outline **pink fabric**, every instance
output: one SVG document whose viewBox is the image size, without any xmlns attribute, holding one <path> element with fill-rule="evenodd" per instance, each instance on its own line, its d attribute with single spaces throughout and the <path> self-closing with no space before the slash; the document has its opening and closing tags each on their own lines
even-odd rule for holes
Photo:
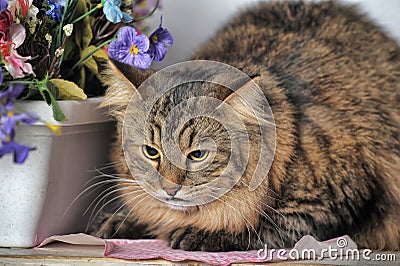
<svg viewBox="0 0 400 266">
<path fill-rule="evenodd" d="M 70 244 L 83 245 L 95 245 L 99 246 L 104 245 L 104 257 L 136 260 L 157 259 L 163 259 L 171 261 L 182 261 L 186 260 L 197 261 L 215 265 L 228 265 L 237 262 L 256 262 L 279 261 L 276 253 L 273 257 L 258 258 L 258 250 L 244 251 L 220 252 L 211 252 L 195 251 L 195 252 L 179 250 L 168 247 L 166 243 L 160 240 L 138 240 L 116 239 L 106 239 L 106 240 L 83 234 L 73 234 L 61 236 L 52 236 L 42 242 L 38 247 L 38 249 L 54 241 L 58 241 Z M 339 241 L 345 241 L 346 246 L 339 246 L 340 248 L 351 249 L 357 249 L 356 244 L 347 236 L 322 242 L 319 242 L 310 236 L 304 236 L 293 248 L 286 251 L 297 250 L 300 252 L 305 249 L 312 249 L 319 253 L 322 249 L 333 248 L 338 248 Z"/>
<path fill-rule="evenodd" d="M 271 260 L 271 258 L 264 260 L 259 260 L 257 257 L 257 250 L 247 251 L 217 252 L 188 251 L 172 249 L 164 242 L 160 240 L 106 240 L 105 256 L 107 257 L 129 259 L 139 259 L 137 260 L 162 258 L 171 261 L 182 261 L 187 260 L 198 261 L 210 264 L 219 265 L 228 265 L 234 262 L 263 262 Z"/>
</svg>

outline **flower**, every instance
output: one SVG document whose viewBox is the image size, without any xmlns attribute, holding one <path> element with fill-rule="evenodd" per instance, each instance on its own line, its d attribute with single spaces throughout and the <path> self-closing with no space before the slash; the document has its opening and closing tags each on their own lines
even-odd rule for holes
<svg viewBox="0 0 400 266">
<path fill-rule="evenodd" d="M 0 91 L 0 115 L 4 115 L 13 108 L 13 103 L 20 95 L 24 89 L 23 85 L 17 84 L 19 85 L 14 86 L 10 86 L 6 91 Z"/>
<path fill-rule="evenodd" d="M 167 29 L 163 28 L 162 27 L 162 16 L 161 19 L 159 27 L 151 34 L 149 38 L 150 40 L 150 45 L 149 52 L 151 56 L 155 62 L 159 62 L 163 60 L 166 54 L 168 49 L 167 46 L 171 46 L 173 43 L 173 37 Z"/>
<path fill-rule="evenodd" d="M 1 126 L 1 130 L 3 134 L 10 135 L 14 132 L 16 124 L 17 125 L 22 124 L 27 125 L 31 125 L 36 122 L 39 119 L 36 114 L 30 113 L 15 113 L 12 111 L 8 111 L 7 113 L 2 115 L 0 120 L 2 125 Z"/>
<path fill-rule="evenodd" d="M 18 125 L 32 125 L 40 119 L 31 109 L 23 112 L 16 110 L 15 102 L 20 99 L 41 97 L 52 106 L 53 117 L 57 121 L 65 121 L 65 115 L 57 103 L 59 99 L 67 100 L 76 97 L 86 97 L 86 93 L 96 96 L 103 94 L 105 90 L 105 86 L 92 91 L 87 89 L 82 93 L 80 88 L 88 84 L 98 84 L 100 80 L 101 60 L 106 60 L 110 57 L 122 62 L 130 64 L 138 68 L 145 69 L 149 67 L 152 61 L 160 61 L 165 55 L 168 46 L 172 44 L 172 36 L 160 26 L 152 35 L 152 41 L 139 31 L 132 27 L 123 27 L 124 23 L 132 26 L 133 22 L 142 21 L 151 16 L 157 8 L 160 8 L 159 0 L 98 0 L 99 4 L 93 6 L 93 1 L 83 0 L 76 1 L 72 0 L 0 0 L 0 141 L 0 158 L 7 154 L 13 154 L 15 163 L 23 163 L 33 149 L 18 142 Z M 61 134 L 61 128 L 59 124 L 55 124 L 40 120 L 41 124 L 45 125 L 55 134 Z M 138 15 L 131 8 L 136 5 L 144 11 L 143 15 L 134 20 L 130 14 Z M 74 28 L 79 21 L 79 28 Z M 118 39 L 114 39 L 116 31 Z M 128 13 L 122 12 L 129 8 Z"/>
<path fill-rule="evenodd" d="M 7 9 L 8 5 L 8 2 L 5 0 L 0 0 L 0 12 L 2 12 Z"/>
<path fill-rule="evenodd" d="M 134 66 L 141 69 L 147 69 L 151 64 L 152 60 L 150 54 L 148 53 L 150 42 L 147 36 L 143 34 L 138 35 L 136 29 L 130 26 L 126 26 L 121 28 L 118 33 L 118 39 L 111 42 L 108 48 L 109 56 L 114 59 L 121 62 Z"/>
<path fill-rule="evenodd" d="M 31 59 L 31 56 L 25 57 L 19 55 L 16 49 L 21 46 L 25 39 L 26 35 L 25 28 L 20 24 L 12 24 L 10 28 L 10 40 L 4 44 L 0 42 L 1 52 L 3 56 L 5 62 L 5 66 L 6 70 L 10 73 L 13 78 L 22 78 L 26 75 L 23 73 L 35 75 L 32 68 L 31 64 L 25 62 Z"/>
<path fill-rule="evenodd" d="M 21 124 L 30 125 L 36 122 L 38 118 L 35 114 L 31 113 L 14 113 L 13 109 L 15 100 L 23 91 L 24 87 L 20 85 L 14 86 L 10 86 L 7 91 L 0 92 L 0 125 L 1 123 L 0 132 L 0 138 L 1 142 L 0 151 L 0 158 L 6 154 L 14 153 L 14 162 L 19 164 L 23 163 L 26 159 L 30 151 L 35 149 L 20 144 L 14 141 L 15 133 L 15 129 L 16 125 Z"/>
<path fill-rule="evenodd" d="M 2 140 L 2 142 L 0 148 L 0 158 L 7 154 L 13 154 L 14 156 L 14 162 L 18 164 L 23 164 L 27 158 L 30 151 L 35 150 L 35 148 L 28 147 L 20 144 L 13 141 Z"/>
<path fill-rule="evenodd" d="M 63 14 L 63 9 L 65 6 L 65 1 L 60 3 L 60 2 L 55 1 L 51 0 L 48 0 L 48 4 L 50 8 L 50 10 L 46 11 L 46 15 L 51 17 L 54 20 L 58 22 L 60 22 L 62 18 Z M 64 6 L 61 4 L 64 3 Z"/>
<path fill-rule="evenodd" d="M 68 24 L 64 26 L 63 29 L 64 32 L 67 37 L 71 36 L 71 35 L 73 31 L 73 24 Z"/>
<path fill-rule="evenodd" d="M 133 19 L 130 15 L 126 13 L 121 11 L 120 7 L 122 2 L 121 0 L 102 0 L 103 10 L 104 13 L 107 19 L 111 22 L 115 24 L 121 22 L 121 21 L 124 23 L 128 23 L 133 21 Z"/>
</svg>

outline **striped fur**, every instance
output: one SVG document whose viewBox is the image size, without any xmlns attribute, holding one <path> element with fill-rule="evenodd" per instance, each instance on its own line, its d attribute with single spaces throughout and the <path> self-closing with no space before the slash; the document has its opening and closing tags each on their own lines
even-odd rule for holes
<svg viewBox="0 0 400 266">
<path fill-rule="evenodd" d="M 290 247 L 303 235 L 310 234 L 321 240 L 347 234 L 354 238 L 360 247 L 398 250 L 400 246 L 400 127 L 400 47 L 353 7 L 340 5 L 334 2 L 314 3 L 280 2 L 262 4 L 247 11 L 234 19 L 194 55 L 192 59 L 204 59 L 224 62 L 240 69 L 257 80 L 271 106 L 276 124 L 277 144 L 273 165 L 263 185 L 250 193 L 246 173 L 235 187 L 220 200 L 183 211 L 171 209 L 163 203 L 145 194 L 139 186 L 122 180 L 119 185 L 128 189 L 125 198 L 128 216 L 123 227 L 111 226 L 117 224 L 115 216 L 103 225 L 98 233 L 99 236 L 112 236 L 118 228 L 117 237 L 130 237 L 122 228 L 142 224 L 146 226 L 147 234 L 169 241 L 171 247 L 192 250 L 225 250 L 261 248 L 264 242 L 271 247 Z M 121 125 L 126 105 L 136 86 L 149 74 L 117 65 L 122 74 L 130 81 L 110 73 L 110 86 L 105 102 Z M 150 120 L 148 131 L 148 140 L 157 143 L 160 125 L 169 109 L 183 98 L 193 96 L 205 87 L 200 85 L 186 90 L 186 94 L 169 95 L 160 100 Z M 196 195 L 196 185 L 217 175 L 228 155 L 222 151 L 214 167 L 205 173 L 196 173 L 189 177 L 187 173 L 179 173 L 166 162 L 155 165 L 175 183 L 191 183 L 194 187 L 192 195 Z M 224 132 L 214 120 L 198 119 L 187 125 L 180 137 L 183 145 L 190 146 L 197 135 L 212 135 L 222 147 L 225 142 Z M 131 178 L 123 156 L 120 131 L 112 157 L 117 164 L 117 172 Z M 207 92 L 222 100 L 235 98 L 221 88 Z M 257 154 L 257 131 L 248 120 L 248 129 L 254 136 L 251 153 Z M 250 172 L 256 158 L 251 158 L 248 167 Z"/>
</svg>

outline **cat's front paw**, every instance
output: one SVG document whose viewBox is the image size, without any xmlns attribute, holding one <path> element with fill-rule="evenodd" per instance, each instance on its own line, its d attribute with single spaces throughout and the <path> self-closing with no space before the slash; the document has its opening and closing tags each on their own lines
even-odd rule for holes
<svg viewBox="0 0 400 266">
<path fill-rule="evenodd" d="M 125 214 L 119 213 L 111 214 L 107 213 L 103 213 L 97 218 L 95 223 L 90 227 L 89 232 L 91 234 L 104 239 L 117 238 L 126 239 L 152 238 L 147 234 L 145 225 L 138 224 L 130 219 Z"/>
<path fill-rule="evenodd" d="M 223 251 L 242 250 L 244 249 L 240 239 L 234 237 L 234 235 L 227 233 L 223 231 L 217 232 L 209 232 L 199 229 L 191 227 L 187 227 L 185 228 L 180 228 L 176 230 L 170 235 L 169 244 L 172 248 L 176 249 L 180 249 L 190 251 Z"/>
</svg>

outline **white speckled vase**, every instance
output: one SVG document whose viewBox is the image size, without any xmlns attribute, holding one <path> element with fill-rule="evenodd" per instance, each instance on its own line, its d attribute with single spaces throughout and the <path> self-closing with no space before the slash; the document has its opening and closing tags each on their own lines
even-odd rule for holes
<svg viewBox="0 0 400 266">
<path fill-rule="evenodd" d="M 83 232 L 87 225 L 90 215 L 82 215 L 97 194 L 88 192 L 82 197 L 76 197 L 88 186 L 87 182 L 98 174 L 93 170 L 103 166 L 107 161 L 110 140 L 113 134 L 114 123 L 104 115 L 102 110 L 96 108 L 100 102 L 100 97 L 85 101 L 63 101 L 59 103 L 66 116 L 68 121 L 61 123 L 62 135 L 56 136 L 44 125 L 39 123 L 32 126 L 21 126 L 17 128 L 17 142 L 37 148 L 30 153 L 28 158 L 23 165 L 14 165 L 12 156 L 7 155 L 0 159 L 0 247 L 33 247 L 50 235 Z M 34 110 L 44 121 L 56 123 L 52 118 L 51 108 L 44 102 L 38 101 L 24 101 L 17 104 L 18 110 L 29 111 Z"/>
</svg>

